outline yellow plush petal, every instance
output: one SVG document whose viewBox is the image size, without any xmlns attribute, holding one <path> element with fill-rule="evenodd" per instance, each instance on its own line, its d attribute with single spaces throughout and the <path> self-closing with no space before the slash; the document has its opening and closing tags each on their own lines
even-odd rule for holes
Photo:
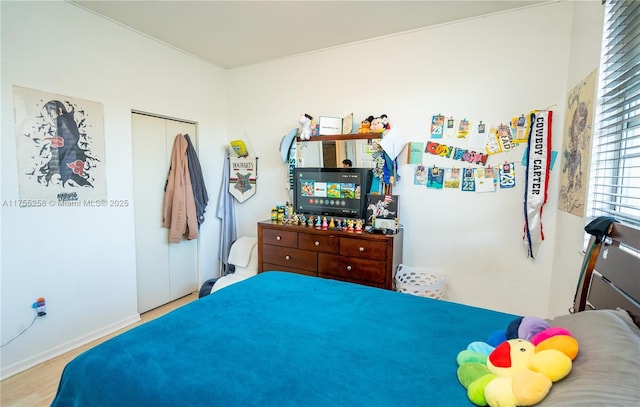
<svg viewBox="0 0 640 407">
<path fill-rule="evenodd" d="M 543 374 L 529 370 L 519 372 L 513 377 L 512 390 L 518 406 L 531 406 L 536 404 L 545 398 L 552 386 L 552 381 Z"/>
<path fill-rule="evenodd" d="M 558 335 L 549 338 L 539 343 L 536 347 L 536 352 L 548 349 L 555 349 L 560 351 L 566 355 L 573 361 L 577 355 L 579 350 L 579 346 L 577 340 L 571 336 L 563 335 Z"/>
<path fill-rule="evenodd" d="M 485 399 L 489 406 L 494 407 L 517 407 L 517 402 L 512 390 L 512 377 L 498 377 L 486 385 L 485 390 Z"/>
<path fill-rule="evenodd" d="M 560 351 L 553 349 L 548 349 L 536 353 L 530 361 L 529 368 L 532 370 L 543 374 L 553 382 L 557 382 L 567 376 L 571 372 L 572 366 L 572 362 L 570 358 Z"/>
</svg>

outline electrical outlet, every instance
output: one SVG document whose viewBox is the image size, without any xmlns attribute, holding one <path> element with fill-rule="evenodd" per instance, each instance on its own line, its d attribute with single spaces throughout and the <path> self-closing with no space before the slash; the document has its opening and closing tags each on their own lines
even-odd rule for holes
<svg viewBox="0 0 640 407">
<path fill-rule="evenodd" d="M 39 297 L 36 302 L 32 303 L 32 308 L 34 308 L 36 312 L 38 317 L 42 317 L 46 315 L 46 307 L 45 298 L 43 297 Z"/>
</svg>

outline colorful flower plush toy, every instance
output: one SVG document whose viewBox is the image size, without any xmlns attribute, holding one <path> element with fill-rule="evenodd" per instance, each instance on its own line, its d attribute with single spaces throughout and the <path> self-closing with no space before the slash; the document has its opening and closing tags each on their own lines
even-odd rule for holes
<svg viewBox="0 0 640 407">
<path fill-rule="evenodd" d="M 506 330 L 493 332 L 486 342 L 473 342 L 457 356 L 458 369 L 457 373 L 458 379 L 467 391 L 468 398 L 477 406 L 504 407 L 529 406 L 539 403 L 546 397 L 553 384 L 567 376 L 571 372 L 573 359 L 577 356 L 579 348 L 578 343 L 568 330 L 558 327 L 550 327 L 545 320 L 534 317 L 521 317 L 511 322 Z"/>
</svg>

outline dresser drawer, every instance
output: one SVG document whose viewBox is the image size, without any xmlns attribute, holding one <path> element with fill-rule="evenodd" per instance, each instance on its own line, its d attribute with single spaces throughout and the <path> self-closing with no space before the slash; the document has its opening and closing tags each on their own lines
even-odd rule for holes
<svg viewBox="0 0 640 407">
<path fill-rule="evenodd" d="M 306 250 L 337 254 L 339 251 L 339 238 L 329 235 L 320 235 L 305 233 L 298 233 L 298 248 Z"/>
<path fill-rule="evenodd" d="M 368 282 L 380 284 L 384 284 L 386 276 L 386 267 L 385 263 L 379 261 L 361 258 L 349 257 L 330 254 L 318 253 L 318 276 L 341 279 L 357 282 Z"/>
<path fill-rule="evenodd" d="M 347 238 L 340 238 L 340 249 L 339 253 L 344 256 L 353 256 L 373 260 L 386 260 L 387 256 L 387 246 L 386 242 L 378 241 L 373 241 L 361 239 Z"/>
<path fill-rule="evenodd" d="M 278 266 L 286 266 L 284 267 L 313 271 L 314 273 L 317 269 L 317 259 L 318 253 L 311 251 L 268 245 L 264 245 L 264 249 L 262 259 L 263 264 L 268 263 Z"/>
<path fill-rule="evenodd" d="M 280 246 L 296 248 L 297 246 L 297 232 L 268 229 L 264 229 L 262 237 L 264 244 Z"/>
<path fill-rule="evenodd" d="M 317 272 L 314 270 L 313 271 L 284 266 L 282 265 L 278 265 L 267 263 L 263 263 L 262 271 L 283 271 L 306 275 L 311 276 L 317 276 Z"/>
</svg>

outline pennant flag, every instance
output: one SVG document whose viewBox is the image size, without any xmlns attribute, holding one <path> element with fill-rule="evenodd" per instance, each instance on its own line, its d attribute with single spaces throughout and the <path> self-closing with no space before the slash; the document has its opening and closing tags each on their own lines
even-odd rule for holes
<svg viewBox="0 0 640 407">
<path fill-rule="evenodd" d="M 552 118 L 552 111 L 532 111 L 530 131 L 528 142 L 527 160 L 524 212 L 525 219 L 524 230 L 524 239 L 528 249 L 528 256 L 534 259 L 534 255 L 544 238 L 542 223 L 542 215 L 543 207 L 547 200 L 547 194 L 551 157 L 551 148 L 552 136 L 551 132 Z"/>
<path fill-rule="evenodd" d="M 237 201 L 241 203 L 255 195 L 256 191 L 257 169 L 257 158 L 230 157 L 229 191 Z"/>
</svg>

